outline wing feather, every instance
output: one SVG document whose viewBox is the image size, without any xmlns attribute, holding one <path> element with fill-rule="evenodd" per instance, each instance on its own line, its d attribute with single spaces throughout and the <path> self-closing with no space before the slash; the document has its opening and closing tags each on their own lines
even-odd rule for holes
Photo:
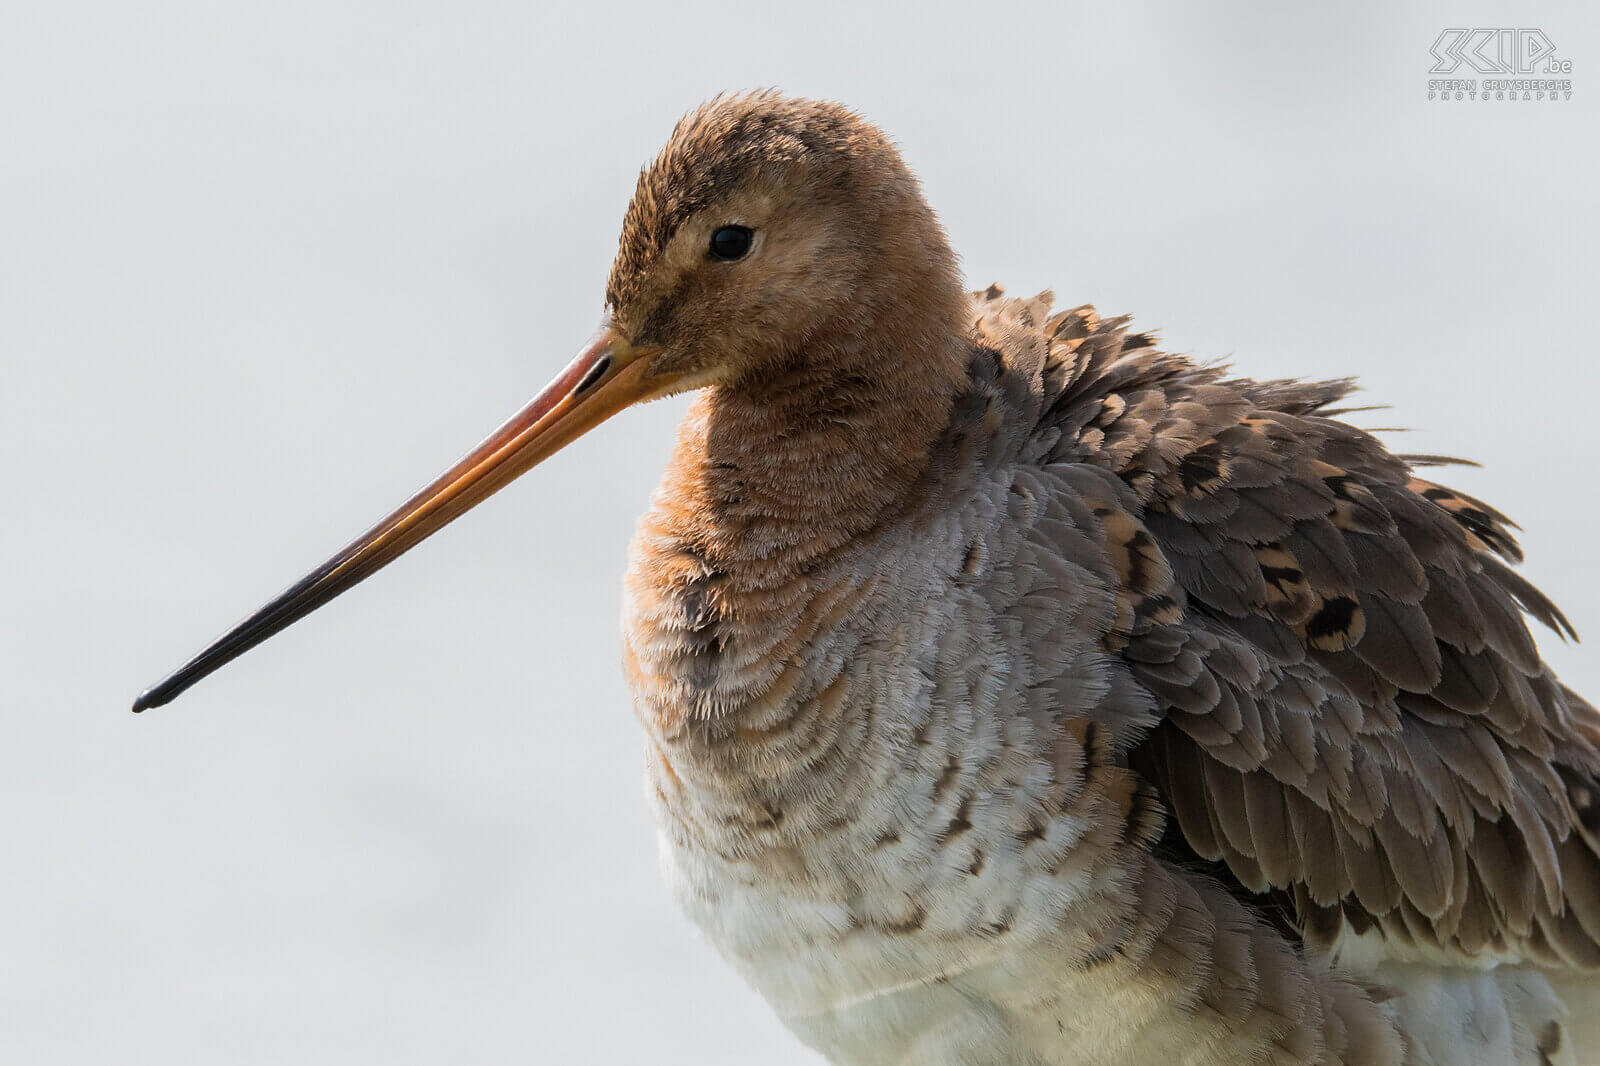
<svg viewBox="0 0 1600 1066">
<path fill-rule="evenodd" d="M 1483 502 L 1414 475 L 1411 467 L 1452 462 L 1438 456 L 1397 457 L 1372 436 L 1337 419 L 1350 382 L 1253 382 L 1161 351 L 1085 306 L 1046 321 L 1037 453 L 1099 523 L 1105 566 L 1118 600 L 1116 622 L 1101 642 L 1164 715 L 1126 757 L 1156 785 L 1172 814 L 1167 834 L 1200 859 L 1224 865 L 1240 891 L 1289 900 L 1303 937 L 1334 936 L 1343 925 L 1376 930 L 1399 945 L 1430 945 L 1469 955 L 1487 951 L 1586 970 L 1600 965 L 1600 715 L 1557 682 L 1539 656 L 1525 616 L 1571 638 L 1573 629 L 1551 600 L 1510 567 L 1522 557 L 1510 519 Z"/>
</svg>

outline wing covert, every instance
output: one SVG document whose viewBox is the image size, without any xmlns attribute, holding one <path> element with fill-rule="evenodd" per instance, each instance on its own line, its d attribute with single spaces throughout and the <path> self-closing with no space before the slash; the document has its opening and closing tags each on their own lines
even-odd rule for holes
<svg viewBox="0 0 1600 1066">
<path fill-rule="evenodd" d="M 1446 459 L 1392 454 L 1373 436 L 1339 420 L 1350 382 L 1248 381 L 1155 349 L 1153 339 L 1081 306 L 1045 319 L 1037 299 L 1021 312 L 1039 320 L 1046 339 L 1037 443 L 1041 462 L 1074 481 L 1099 527 L 1117 591 L 1116 622 L 1102 641 L 1163 708 L 1164 717 L 1128 757 L 1159 786 L 1182 850 L 1225 869 L 1246 891 L 1287 903 L 1302 936 L 1331 938 L 1344 926 L 1428 951 L 1515 956 L 1553 965 L 1600 969 L 1600 715 L 1559 683 L 1540 657 L 1523 615 L 1570 636 L 1573 630 L 1551 601 L 1510 567 L 1522 557 L 1509 519 L 1489 505 L 1415 474 Z"/>
</svg>

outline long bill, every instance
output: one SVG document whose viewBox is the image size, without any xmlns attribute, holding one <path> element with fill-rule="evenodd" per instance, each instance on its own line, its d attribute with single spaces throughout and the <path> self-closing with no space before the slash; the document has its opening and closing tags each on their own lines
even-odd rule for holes
<svg viewBox="0 0 1600 1066">
<path fill-rule="evenodd" d="M 651 373 L 650 365 L 659 350 L 634 347 L 616 331 L 607 328 L 526 406 L 468 454 L 372 528 L 243 621 L 165 679 L 142 693 L 133 704 L 134 713 L 166 704 L 200 680 L 365 579 L 559 449 L 627 406 L 674 391 L 675 377 Z"/>
</svg>

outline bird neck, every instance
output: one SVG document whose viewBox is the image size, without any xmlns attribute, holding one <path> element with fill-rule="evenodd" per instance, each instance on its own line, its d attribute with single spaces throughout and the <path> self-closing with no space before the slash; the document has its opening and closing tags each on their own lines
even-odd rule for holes
<svg viewBox="0 0 1600 1066">
<path fill-rule="evenodd" d="M 966 372 L 967 344 L 953 329 L 944 335 L 907 338 L 901 351 L 845 337 L 815 344 L 788 369 L 773 373 L 758 385 L 714 388 L 699 396 L 681 426 L 675 457 L 635 538 L 627 586 L 628 620 L 627 666 L 647 727 L 662 739 L 693 729 L 736 730 L 743 715 L 773 698 L 770 693 L 803 649 L 793 643 L 814 627 L 800 619 L 831 599 L 850 559 L 920 499 L 919 488 Z M 787 709 L 768 707 L 781 718 Z"/>
<path fill-rule="evenodd" d="M 816 338 L 775 373 L 763 375 L 759 381 L 710 389 L 698 401 L 680 433 L 675 468 L 687 474 L 685 488 L 693 504 L 687 530 L 711 563 L 733 582 L 757 590 L 816 568 L 820 559 L 851 544 L 903 510 L 923 474 L 966 371 L 965 344 L 952 332 L 930 332 L 891 344 L 868 333 Z"/>
<path fill-rule="evenodd" d="M 808 786 L 829 792 L 789 749 L 796 745 L 813 753 L 838 745 L 850 730 L 826 712 L 842 663 L 851 660 L 866 600 L 851 573 L 861 553 L 921 502 L 932 455 L 966 380 L 971 354 L 966 299 L 947 255 L 942 269 L 922 271 L 919 286 L 884 292 L 861 294 L 843 318 L 746 380 L 708 388 L 697 397 L 681 427 L 673 460 L 635 538 L 626 589 L 624 660 L 639 717 L 653 743 L 665 808 L 738 812 Z M 829 760 L 844 769 L 864 753 Z M 837 713 L 868 715 L 871 709 L 854 705 Z"/>
<path fill-rule="evenodd" d="M 902 348 L 845 337 L 813 343 L 792 365 L 753 385 L 710 389 L 697 398 L 681 428 L 675 457 L 636 537 L 626 590 L 624 658 L 638 714 L 652 741 L 654 777 L 664 810 L 691 823 L 755 818 L 772 803 L 785 810 L 807 788 L 815 795 L 804 816 L 796 807 L 788 831 L 799 832 L 851 795 L 847 782 L 867 780 L 851 768 L 870 755 L 847 740 L 867 730 L 870 708 L 838 696 L 853 689 L 840 673 L 853 656 L 867 599 L 854 577 L 858 553 L 871 551 L 877 535 L 921 503 L 931 456 L 965 379 L 970 343 L 953 328 L 942 334 L 904 338 Z M 819 776 L 823 763 L 838 780 L 827 786 Z"/>
</svg>

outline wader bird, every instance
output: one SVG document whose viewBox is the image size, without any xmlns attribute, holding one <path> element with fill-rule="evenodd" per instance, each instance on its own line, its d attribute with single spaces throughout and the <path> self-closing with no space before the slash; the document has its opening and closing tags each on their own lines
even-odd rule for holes
<svg viewBox="0 0 1600 1066">
<path fill-rule="evenodd" d="M 1399 455 L 1340 418 L 1348 381 L 1252 381 L 1162 350 L 1124 319 L 961 287 L 955 257 L 917 183 L 885 136 L 845 107 L 763 93 L 718 98 L 686 117 L 638 180 L 608 284 L 604 331 L 526 408 L 441 478 L 135 703 L 150 708 L 357 583 L 588 429 L 634 402 L 699 389 L 658 493 L 639 527 L 625 584 L 623 661 L 648 738 L 648 769 L 670 884 L 694 921 L 801 1038 L 837 1064 L 1509 1066 L 1600 1062 L 1594 1019 L 1600 982 L 1600 716 L 1543 664 L 1523 616 L 1569 632 L 1558 608 L 1510 567 L 1521 556 L 1505 515 L 1415 473 L 1447 459 Z"/>
</svg>

